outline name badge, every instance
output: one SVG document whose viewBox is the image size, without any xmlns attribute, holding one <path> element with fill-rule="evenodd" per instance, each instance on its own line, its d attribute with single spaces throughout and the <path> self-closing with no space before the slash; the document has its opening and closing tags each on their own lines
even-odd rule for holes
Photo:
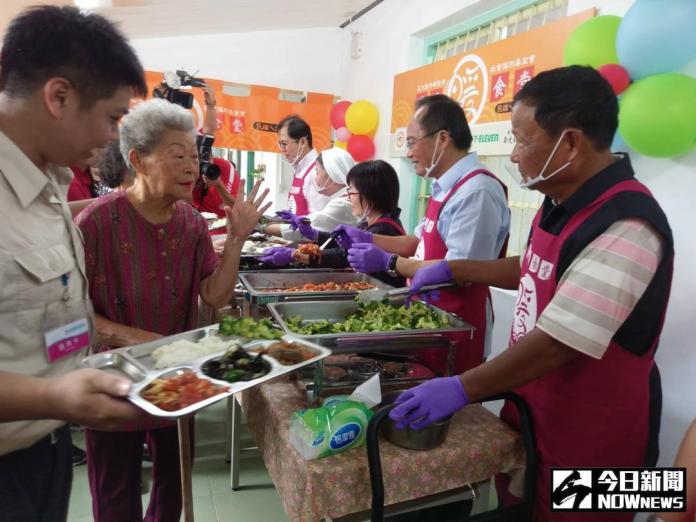
<svg viewBox="0 0 696 522">
<path fill-rule="evenodd" d="M 52 363 L 61 358 L 69 355 L 77 351 L 87 348 L 90 344 L 90 332 L 89 323 L 86 318 L 81 318 L 70 323 L 49 330 L 44 333 L 48 362 Z"/>
</svg>

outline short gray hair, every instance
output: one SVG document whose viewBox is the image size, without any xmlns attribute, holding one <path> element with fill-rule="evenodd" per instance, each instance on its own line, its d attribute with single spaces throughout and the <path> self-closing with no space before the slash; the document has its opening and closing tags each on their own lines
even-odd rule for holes
<svg viewBox="0 0 696 522">
<path fill-rule="evenodd" d="M 181 131 L 191 133 L 194 137 L 196 132 L 193 118 L 190 112 L 182 107 L 162 99 L 151 99 L 140 103 L 136 106 L 123 118 L 120 130 L 120 151 L 131 173 L 134 174 L 134 170 L 128 156 L 130 151 L 134 150 L 146 154 L 150 153 L 158 144 L 166 131 Z"/>
</svg>

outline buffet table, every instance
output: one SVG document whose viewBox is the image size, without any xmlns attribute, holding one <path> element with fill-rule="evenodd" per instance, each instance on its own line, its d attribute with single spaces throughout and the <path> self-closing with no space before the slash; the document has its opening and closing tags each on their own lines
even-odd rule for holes
<svg viewBox="0 0 696 522">
<path fill-rule="evenodd" d="M 288 437 L 291 414 L 307 405 L 307 392 L 301 382 L 282 377 L 243 392 L 237 396 L 247 417 L 249 429 L 256 441 L 266 466 L 280 496 L 285 510 L 292 521 L 316 521 L 326 518 L 334 519 L 369 509 L 371 500 L 370 483 L 365 447 L 355 448 L 331 457 L 312 461 L 304 461 L 291 445 Z M 506 424 L 480 405 L 471 405 L 454 415 L 446 442 L 436 449 L 424 452 L 403 449 L 384 441 L 380 444 L 386 503 L 390 505 L 468 486 L 487 480 L 497 473 L 524 469 L 525 455 L 520 436 Z"/>
</svg>

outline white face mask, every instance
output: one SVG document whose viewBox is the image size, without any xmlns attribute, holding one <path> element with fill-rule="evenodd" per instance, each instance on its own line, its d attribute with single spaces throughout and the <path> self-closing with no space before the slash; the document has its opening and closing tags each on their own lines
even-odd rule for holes
<svg viewBox="0 0 696 522">
<path fill-rule="evenodd" d="M 326 178 L 327 178 L 325 182 L 322 186 L 319 186 L 317 179 L 318 176 L 315 175 L 312 181 L 315 190 L 320 194 L 329 189 L 332 184 L 332 182 L 331 178 L 327 175 Z"/>
<path fill-rule="evenodd" d="M 295 167 L 299 162 L 303 153 L 304 146 L 303 142 L 302 142 L 298 140 L 298 146 L 297 153 L 294 159 L 290 160 L 286 159 L 285 155 L 282 156 L 283 158 L 290 166 Z"/>
<path fill-rule="evenodd" d="M 521 181 L 520 180 L 519 187 L 529 189 L 541 182 L 548 180 L 567 167 L 572 163 L 568 161 L 548 175 L 544 177 L 544 172 L 553 158 L 563 138 L 567 131 L 565 129 L 561 134 L 548 158 L 537 177 L 525 181 L 523 177 Z"/>
<path fill-rule="evenodd" d="M 429 178 L 436 167 L 439 163 L 445 151 L 446 150 L 442 149 L 436 160 L 435 157 L 437 152 L 439 141 L 436 139 L 430 166 L 426 168 L 424 178 Z"/>
</svg>

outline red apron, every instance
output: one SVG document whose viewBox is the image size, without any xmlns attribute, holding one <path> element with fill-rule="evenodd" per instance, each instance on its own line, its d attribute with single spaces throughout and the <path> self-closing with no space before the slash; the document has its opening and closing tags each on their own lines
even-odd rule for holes
<svg viewBox="0 0 696 522">
<path fill-rule="evenodd" d="M 483 362 L 486 327 L 486 304 L 489 297 L 489 290 L 487 285 L 473 284 L 465 288 L 457 288 L 453 290 L 440 290 L 440 299 L 433 302 L 437 307 L 457 315 L 474 327 L 473 338 L 469 332 L 454 335 L 450 338 L 458 342 L 453 371 L 459 373 L 479 365 Z M 489 176 L 500 182 L 493 174 L 483 169 L 477 169 L 466 175 L 455 184 L 441 201 L 429 199 L 422 231 L 420 248 L 423 252 L 423 260 L 445 259 L 448 250 L 445 242 L 438 232 L 437 224 L 441 210 L 456 191 L 473 177 L 480 174 Z M 439 375 L 444 375 L 447 364 L 447 350 L 434 348 L 425 348 L 417 351 L 418 359 Z M 505 245 L 500 254 L 504 258 L 506 249 Z M 505 192 L 507 188 L 501 183 Z"/>
<path fill-rule="evenodd" d="M 570 363 L 516 390 L 528 403 L 531 412 L 539 462 L 534 513 L 534 521 L 631 521 L 634 513 L 570 512 L 550 511 L 551 467 L 643 467 L 648 443 L 649 398 L 649 376 L 654 364 L 655 339 L 653 347 L 640 357 L 612 342 L 601 360 L 581 354 Z M 557 236 L 544 231 L 539 225 L 542 209 L 538 211 L 533 223 L 531 237 L 521 268 L 518 295 L 514 313 L 510 342 L 511 347 L 535 327 L 537 319 L 554 296 L 557 284 L 556 270 L 563 245 L 573 232 L 606 202 L 621 191 L 637 191 L 650 195 L 646 188 L 634 179 L 614 185 L 585 208 L 573 215 Z M 519 427 L 517 412 L 512 404 L 506 403 L 500 416 L 514 426 Z"/>
<path fill-rule="evenodd" d="M 397 230 L 402 235 L 406 235 L 406 231 L 405 230 L 399 222 L 391 218 L 385 217 L 379 217 L 374 223 L 374 224 L 379 223 L 385 223 L 389 224 Z"/>
<path fill-rule="evenodd" d="M 303 190 L 305 178 L 310 171 L 315 167 L 316 161 L 313 161 L 307 168 L 302 171 L 298 171 L 293 178 L 292 184 L 290 188 L 288 202 L 288 210 L 299 216 L 304 216 L 309 214 L 309 206 Z"/>
</svg>

